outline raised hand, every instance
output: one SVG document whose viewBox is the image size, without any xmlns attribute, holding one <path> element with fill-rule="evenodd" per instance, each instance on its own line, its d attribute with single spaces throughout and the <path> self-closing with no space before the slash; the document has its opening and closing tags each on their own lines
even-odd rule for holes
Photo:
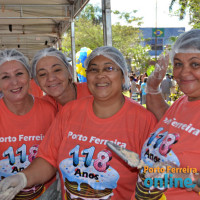
<svg viewBox="0 0 200 200">
<path fill-rule="evenodd" d="M 161 92 L 160 88 L 159 86 L 165 76 L 169 63 L 169 54 L 165 55 L 167 56 L 161 55 L 158 61 L 155 66 L 155 69 L 148 78 L 147 81 L 146 93 L 153 94 L 157 94 Z"/>
</svg>

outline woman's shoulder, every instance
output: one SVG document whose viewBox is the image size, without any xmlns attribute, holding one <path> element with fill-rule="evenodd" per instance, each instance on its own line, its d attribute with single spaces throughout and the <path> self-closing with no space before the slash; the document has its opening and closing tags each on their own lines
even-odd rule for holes
<svg viewBox="0 0 200 200">
<path fill-rule="evenodd" d="M 171 108 L 175 107 L 181 104 L 189 102 L 188 101 L 188 97 L 185 95 L 184 95 L 180 97 L 175 101 L 174 102 L 170 107 Z"/>
<path fill-rule="evenodd" d="M 89 90 L 86 82 L 82 83 L 75 83 L 77 88 L 77 99 L 88 96 L 92 95 L 91 94 Z"/>
<path fill-rule="evenodd" d="M 146 108 L 137 102 L 130 98 L 126 97 L 125 96 L 127 104 L 129 106 L 127 106 L 130 111 L 132 112 L 132 111 L 136 112 L 140 111 L 138 112 L 150 113 Z"/>
<path fill-rule="evenodd" d="M 87 97 L 83 97 L 69 102 L 63 106 L 62 111 L 65 111 L 69 109 L 73 109 L 80 110 L 81 108 L 85 108 L 85 107 L 88 103 L 92 102 L 93 98 L 93 96 L 85 96 Z"/>
<path fill-rule="evenodd" d="M 40 98 L 40 99 L 44 100 L 53 104 L 55 104 L 56 100 L 55 102 L 55 99 L 48 95 L 45 95 Z"/>
<path fill-rule="evenodd" d="M 148 110 L 143 106 L 137 102 L 127 97 L 126 98 L 126 105 L 127 103 L 126 110 L 126 115 L 130 116 L 128 117 L 132 117 L 136 118 L 135 117 L 139 119 L 151 119 L 157 121 L 154 115 Z"/>
<path fill-rule="evenodd" d="M 45 99 L 38 97 L 34 97 L 34 100 L 36 107 L 40 107 L 39 106 L 43 108 L 44 109 L 50 109 L 55 110 L 56 109 L 54 105 L 55 104 L 53 104 L 49 101 L 48 101 Z"/>
</svg>

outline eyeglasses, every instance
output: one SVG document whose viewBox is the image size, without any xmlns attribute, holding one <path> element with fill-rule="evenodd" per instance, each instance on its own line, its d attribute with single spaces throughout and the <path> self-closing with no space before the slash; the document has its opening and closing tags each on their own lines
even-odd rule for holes
<svg viewBox="0 0 200 200">
<path fill-rule="evenodd" d="M 120 70 L 119 68 L 111 66 L 105 67 L 102 69 L 100 69 L 96 67 L 91 66 L 93 67 L 89 67 L 86 71 L 87 74 L 96 74 L 100 73 L 100 71 L 103 73 L 110 74 L 114 72 L 116 72 Z"/>
</svg>

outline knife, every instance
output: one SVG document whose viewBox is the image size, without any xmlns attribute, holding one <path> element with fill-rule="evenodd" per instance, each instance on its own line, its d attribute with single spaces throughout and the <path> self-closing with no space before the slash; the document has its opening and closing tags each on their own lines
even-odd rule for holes
<svg viewBox="0 0 200 200">
<path fill-rule="evenodd" d="M 109 149 L 110 149 L 115 153 L 130 166 L 133 167 L 141 168 L 142 167 L 141 164 L 142 164 L 141 162 L 138 154 L 125 148 L 115 144 L 115 143 L 109 141 L 108 140 L 106 144 Z"/>
</svg>

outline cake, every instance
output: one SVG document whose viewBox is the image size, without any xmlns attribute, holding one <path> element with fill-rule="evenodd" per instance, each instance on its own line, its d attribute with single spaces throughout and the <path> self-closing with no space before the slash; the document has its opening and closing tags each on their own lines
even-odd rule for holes
<svg viewBox="0 0 200 200">
<path fill-rule="evenodd" d="M 22 160 L 21 156 L 15 156 L 13 163 L 10 163 L 13 161 L 9 159 L 4 159 L 0 161 L 0 180 L 1 180 L 9 176 L 16 174 L 29 166 L 30 164 L 29 160 L 28 155 L 27 155 L 24 160 L 26 161 L 22 162 Z M 30 188 L 26 188 L 21 191 L 16 195 L 14 199 L 17 200 L 31 200 L 38 197 L 43 193 L 44 193 L 44 185 L 37 185 Z"/>
<path fill-rule="evenodd" d="M 94 164 L 95 160 L 91 160 L 91 162 L 89 166 L 85 166 L 85 161 L 86 157 L 80 157 L 77 166 L 74 166 L 73 159 L 74 158 L 69 158 L 62 161 L 59 166 L 61 172 L 65 187 L 65 198 L 69 200 L 71 199 L 76 200 L 80 200 L 85 199 L 90 200 L 95 198 L 100 200 L 100 199 L 104 200 L 109 199 L 113 196 L 113 189 L 117 187 L 117 182 L 119 178 L 119 175 L 116 170 L 109 166 L 106 167 L 105 171 L 95 169 Z"/>
<path fill-rule="evenodd" d="M 160 187 L 156 188 L 153 186 L 149 187 L 151 188 L 146 188 L 144 185 L 145 175 L 144 171 L 143 173 L 139 173 L 138 177 L 138 181 L 136 185 L 136 193 L 135 198 L 138 199 L 149 200 L 147 199 L 160 200 L 165 200 L 166 198 L 164 193 L 167 189 L 168 188 Z"/>
<path fill-rule="evenodd" d="M 36 199 L 42 194 L 45 192 L 44 187 L 44 185 L 37 185 L 35 186 L 34 186 L 30 188 L 26 188 L 21 191 L 15 196 L 14 200 L 31 200 Z"/>
</svg>

